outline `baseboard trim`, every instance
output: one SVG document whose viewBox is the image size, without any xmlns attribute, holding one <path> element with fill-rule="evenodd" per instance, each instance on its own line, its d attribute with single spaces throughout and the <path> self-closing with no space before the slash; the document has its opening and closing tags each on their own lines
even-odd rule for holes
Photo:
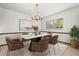
<svg viewBox="0 0 79 59">
<path fill-rule="evenodd" d="M 2 46 L 6 46 L 8 44 L 1 44 L 0 47 Z"/>
<path fill-rule="evenodd" d="M 70 43 L 62 42 L 63 41 L 58 41 L 58 42 L 66 44 L 71 45 Z"/>
</svg>

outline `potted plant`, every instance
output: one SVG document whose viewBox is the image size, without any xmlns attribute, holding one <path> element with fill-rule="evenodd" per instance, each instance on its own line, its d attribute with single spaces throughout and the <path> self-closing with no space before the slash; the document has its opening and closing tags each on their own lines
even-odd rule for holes
<svg viewBox="0 0 79 59">
<path fill-rule="evenodd" d="M 77 47 L 79 46 L 79 28 L 75 26 L 74 25 L 71 29 L 70 34 L 71 38 L 72 38 L 70 42 L 71 46 L 76 48 Z"/>
</svg>

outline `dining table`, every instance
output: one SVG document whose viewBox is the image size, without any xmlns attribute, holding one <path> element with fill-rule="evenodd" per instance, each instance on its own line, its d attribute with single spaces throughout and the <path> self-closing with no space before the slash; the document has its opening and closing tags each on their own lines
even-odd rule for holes
<svg viewBox="0 0 79 59">
<path fill-rule="evenodd" d="M 43 37 L 49 36 L 51 35 L 46 33 L 38 34 L 36 35 L 31 33 L 31 34 L 26 35 L 22 35 L 21 37 L 26 40 L 31 40 L 31 41 L 29 48 L 30 52 L 31 50 L 32 40 L 33 42 L 37 42 Z"/>
</svg>

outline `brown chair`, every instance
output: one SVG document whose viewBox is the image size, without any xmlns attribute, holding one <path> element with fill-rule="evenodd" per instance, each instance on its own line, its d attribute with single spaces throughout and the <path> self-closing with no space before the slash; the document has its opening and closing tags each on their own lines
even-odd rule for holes
<svg viewBox="0 0 79 59">
<path fill-rule="evenodd" d="M 42 39 L 41 37 L 41 40 L 37 42 L 33 42 L 32 40 L 32 47 L 31 45 L 32 52 L 42 52 L 48 49 L 48 38 L 47 40 L 44 36 Z"/>
<path fill-rule="evenodd" d="M 57 45 L 58 39 L 58 35 L 56 35 L 54 36 L 49 38 L 49 44 L 55 45 L 56 43 Z"/>
<path fill-rule="evenodd" d="M 20 41 L 22 40 L 15 38 L 17 39 L 11 39 L 13 38 L 6 37 L 7 47 L 8 45 L 8 50 L 11 51 L 20 49 L 24 47 L 23 42 L 24 41 Z"/>
<path fill-rule="evenodd" d="M 53 45 L 54 53 L 56 56 L 55 49 L 54 45 L 57 44 L 58 40 L 58 35 L 56 35 L 54 36 L 49 38 L 49 44 Z"/>
</svg>

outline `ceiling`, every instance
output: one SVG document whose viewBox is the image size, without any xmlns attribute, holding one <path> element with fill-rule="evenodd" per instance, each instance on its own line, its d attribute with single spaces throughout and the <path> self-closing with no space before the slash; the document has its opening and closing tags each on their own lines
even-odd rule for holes
<svg viewBox="0 0 79 59">
<path fill-rule="evenodd" d="M 56 13 L 60 12 L 64 10 L 69 9 L 73 7 L 75 7 L 79 5 L 78 3 L 40 3 L 39 6 L 39 13 L 41 16 L 45 16 Z M 30 16 L 34 15 L 35 11 L 35 4 L 33 3 L 0 3 L 0 7 L 12 10 L 19 12 L 21 12 L 29 16 Z"/>
</svg>

